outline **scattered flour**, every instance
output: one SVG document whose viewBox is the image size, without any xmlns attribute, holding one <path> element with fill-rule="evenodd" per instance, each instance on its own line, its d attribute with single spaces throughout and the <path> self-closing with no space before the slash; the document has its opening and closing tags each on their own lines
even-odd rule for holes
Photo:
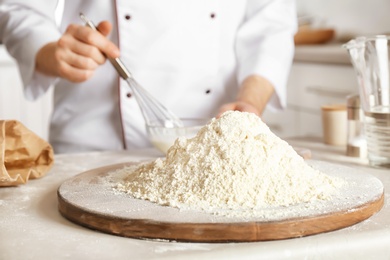
<svg viewBox="0 0 390 260">
<path fill-rule="evenodd" d="M 239 212 L 251 211 L 262 208 L 286 206 L 315 201 L 330 199 L 344 182 L 340 179 L 326 175 L 311 167 L 295 151 L 288 143 L 274 135 L 258 116 L 250 113 L 230 111 L 225 113 L 218 119 L 213 119 L 197 133 L 195 137 L 190 139 L 178 138 L 169 150 L 165 158 L 159 158 L 152 162 L 126 168 L 119 170 L 125 178 L 117 184 L 116 189 L 129 194 L 136 198 L 148 200 L 159 204 L 186 209 L 198 209 L 217 214 L 230 211 Z"/>
</svg>

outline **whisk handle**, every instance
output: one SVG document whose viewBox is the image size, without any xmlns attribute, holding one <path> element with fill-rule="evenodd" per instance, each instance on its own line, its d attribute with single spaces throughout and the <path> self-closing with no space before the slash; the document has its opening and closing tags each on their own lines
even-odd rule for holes
<svg viewBox="0 0 390 260">
<path fill-rule="evenodd" d="M 121 58 L 113 58 L 107 57 L 108 59 L 117 71 L 120 76 L 121 77 L 125 80 L 126 80 L 133 77 L 132 76 L 131 74 L 126 68 L 120 59 Z"/>
</svg>

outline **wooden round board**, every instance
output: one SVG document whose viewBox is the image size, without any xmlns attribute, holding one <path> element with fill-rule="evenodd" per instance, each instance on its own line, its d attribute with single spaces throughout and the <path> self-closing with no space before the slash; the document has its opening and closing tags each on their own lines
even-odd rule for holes
<svg viewBox="0 0 390 260">
<path fill-rule="evenodd" d="M 59 187 L 58 192 L 59 211 L 66 218 L 76 223 L 89 228 L 112 234 L 126 237 L 169 240 L 193 242 L 240 242 L 274 240 L 306 236 L 339 229 L 353 225 L 368 218 L 380 210 L 384 202 L 384 191 L 383 184 L 375 177 L 348 167 L 319 161 L 308 161 L 309 164 L 327 174 L 344 178 L 348 184 L 340 188 L 340 193 L 330 200 L 313 202 L 285 207 L 266 208 L 262 210 L 262 218 L 242 218 L 212 215 L 206 212 L 179 209 L 160 205 L 144 200 L 134 199 L 130 195 L 119 192 L 113 188 L 113 175 L 116 170 L 135 163 L 118 164 L 99 168 L 84 172 L 66 181 Z"/>
</svg>

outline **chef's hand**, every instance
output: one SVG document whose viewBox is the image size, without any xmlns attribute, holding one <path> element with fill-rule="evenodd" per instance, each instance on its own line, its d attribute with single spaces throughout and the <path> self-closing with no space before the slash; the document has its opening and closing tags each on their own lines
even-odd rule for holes
<svg viewBox="0 0 390 260">
<path fill-rule="evenodd" d="M 36 70 L 44 74 L 64 78 L 73 82 L 82 82 L 91 78 L 96 68 L 107 60 L 104 55 L 115 58 L 119 56 L 119 48 L 105 37 L 110 33 L 112 26 L 108 21 L 103 21 L 97 26 L 98 32 L 86 26 L 73 24 L 69 25 L 64 33 L 58 41 L 50 43 L 42 47 L 38 52 L 36 56 Z"/>
<path fill-rule="evenodd" d="M 255 114 L 261 116 L 269 100 L 274 93 L 274 89 L 271 83 L 263 77 L 255 75 L 252 75 L 245 79 L 241 87 L 237 98 L 235 102 L 229 103 L 224 105 L 220 107 L 217 117 L 221 117 L 221 114 L 229 110 L 235 110 L 243 112 L 250 112 Z"/>
<path fill-rule="evenodd" d="M 219 117 L 225 112 L 231 110 L 245 112 L 250 112 L 255 114 L 259 116 L 261 115 L 261 112 L 254 106 L 246 102 L 242 101 L 235 101 L 237 102 L 227 103 L 220 107 L 217 117 Z"/>
</svg>

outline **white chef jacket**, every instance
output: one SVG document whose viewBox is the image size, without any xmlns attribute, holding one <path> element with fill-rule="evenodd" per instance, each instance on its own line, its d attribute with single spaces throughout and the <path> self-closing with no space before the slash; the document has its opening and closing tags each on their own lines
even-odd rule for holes
<svg viewBox="0 0 390 260">
<path fill-rule="evenodd" d="M 85 82 L 76 84 L 63 79 L 46 76 L 34 71 L 35 55 L 42 46 L 58 39 L 70 23 L 83 23 L 79 18 L 80 11 L 96 23 L 106 19 L 112 23 L 114 29 L 108 37 L 121 48 L 121 58 L 138 82 L 168 108 L 180 117 L 193 118 L 210 118 L 215 116 L 220 106 L 235 99 L 239 86 L 246 77 L 255 74 L 265 77 L 272 83 L 276 91 L 268 106 L 276 109 L 284 107 L 286 100 L 285 87 L 292 60 L 294 47 L 293 36 L 296 31 L 296 13 L 294 0 L 155 0 L 119 0 L 115 1 L 101 0 L 65 1 L 61 24 L 57 27 L 54 21 L 55 1 L 35 0 L 3 0 L 0 9 L 0 35 L 9 52 L 18 62 L 27 99 L 36 99 L 54 86 L 54 108 L 51 120 L 49 140 L 57 153 L 97 150 L 116 150 L 150 146 L 145 130 L 144 121 L 137 103 L 129 88 L 108 62 L 98 68 L 92 78 Z"/>
</svg>

